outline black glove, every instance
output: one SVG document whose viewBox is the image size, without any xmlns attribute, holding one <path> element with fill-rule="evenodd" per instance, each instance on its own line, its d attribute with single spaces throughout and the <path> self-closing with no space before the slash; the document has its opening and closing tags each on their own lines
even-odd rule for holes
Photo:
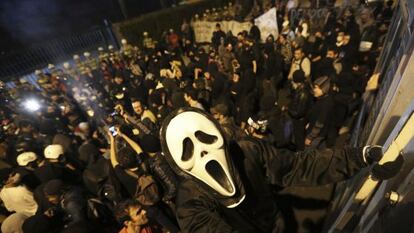
<svg viewBox="0 0 414 233">
<path fill-rule="evenodd" d="M 398 174 L 402 167 L 404 162 L 404 159 L 402 155 L 399 155 L 396 160 L 388 162 L 385 163 L 381 165 L 379 164 L 374 165 L 372 170 L 371 173 L 373 177 L 374 178 L 378 180 L 384 180 L 389 179 L 393 177 Z"/>
<path fill-rule="evenodd" d="M 378 162 L 380 161 L 384 154 L 382 148 L 382 146 L 376 145 L 368 145 L 370 146 L 365 146 L 363 149 L 363 154 L 365 162 L 369 165 L 374 164 L 372 163 Z"/>
</svg>

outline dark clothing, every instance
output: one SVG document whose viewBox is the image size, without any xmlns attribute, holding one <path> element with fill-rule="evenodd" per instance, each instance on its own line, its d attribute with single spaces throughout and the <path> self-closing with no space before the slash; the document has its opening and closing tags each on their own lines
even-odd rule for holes
<svg viewBox="0 0 414 233">
<path fill-rule="evenodd" d="M 227 140 L 227 141 L 236 140 L 237 140 L 245 136 L 245 134 L 241 128 L 237 126 L 233 118 L 234 117 L 226 117 L 221 121 L 219 122 L 223 130 L 224 136 Z"/>
<path fill-rule="evenodd" d="M 67 172 L 65 167 L 64 167 L 59 163 L 52 163 L 45 161 L 43 165 L 35 169 L 34 173 L 41 183 L 45 183 L 51 180 L 56 179 L 64 179 L 64 174 L 68 173 Z"/>
<path fill-rule="evenodd" d="M 270 232 L 277 227 L 278 209 L 271 191 L 274 186 L 317 185 L 321 185 L 340 181 L 348 178 L 355 174 L 362 168 L 366 166 L 362 158 L 362 149 L 326 150 L 313 150 L 295 153 L 287 150 L 278 150 L 268 144 L 252 139 L 247 139 L 230 145 L 229 149 L 246 191 L 246 197 L 242 203 L 234 208 L 227 208 L 219 203 L 213 196 L 209 190 L 192 179 L 187 179 L 181 183 L 177 198 L 177 216 L 182 232 L 210 233 L 215 232 L 235 232 L 242 233 L 261 232 L 265 233 Z"/>
<path fill-rule="evenodd" d="M 305 86 L 294 90 L 292 94 L 292 98 L 288 108 L 289 115 L 294 119 L 300 119 L 305 117 L 311 105 L 312 97 L 309 88 Z"/>
<path fill-rule="evenodd" d="M 57 218 L 65 223 L 65 228 L 81 221 L 86 221 L 86 201 L 81 188 L 74 186 L 65 189 L 60 197 L 61 199 L 58 205 L 54 205 L 48 201 L 44 193 L 39 190 L 35 194 L 35 199 L 38 205 L 38 209 L 36 215 L 43 215 L 45 211 L 49 209 L 53 209 L 54 213 L 54 217 Z M 38 187 L 43 187 L 42 185 Z"/>
<path fill-rule="evenodd" d="M 214 77 L 211 87 L 211 91 L 212 101 L 216 101 L 222 97 L 223 97 L 224 94 L 226 94 L 227 88 L 229 84 L 228 85 L 228 81 L 227 81 L 222 73 L 217 72 Z"/>
<path fill-rule="evenodd" d="M 333 121 L 330 117 L 331 117 L 334 111 L 334 100 L 332 95 L 326 95 L 321 97 L 315 102 L 310 111 L 307 118 L 309 126 L 307 129 L 307 137 L 312 141 L 317 138 L 325 137 L 328 130 L 332 125 Z"/>
<path fill-rule="evenodd" d="M 212 40 L 211 38 L 212 42 L 212 43 L 215 47 L 217 49 L 220 44 L 220 42 L 221 38 L 225 39 L 226 37 L 226 35 L 224 31 L 220 30 L 218 31 L 214 31 L 213 33 Z"/>
<path fill-rule="evenodd" d="M 251 49 L 248 49 L 244 48 L 239 58 L 238 58 L 240 65 L 240 69 L 243 71 L 249 72 L 253 71 L 253 61 L 255 61 L 254 53 L 253 53 Z"/>
<path fill-rule="evenodd" d="M 259 28 L 255 25 L 254 24 L 251 28 L 249 33 L 252 39 L 257 42 L 260 42 L 261 33 Z"/>
<path fill-rule="evenodd" d="M 30 170 L 25 168 L 26 167 L 17 167 L 15 170 L 16 173 L 20 174 L 21 178 L 21 183 L 22 183 L 29 189 L 33 191 L 39 184 L 40 186 L 40 180 L 36 176 L 33 171 Z"/>
<path fill-rule="evenodd" d="M 268 54 L 268 58 L 264 60 L 264 78 L 269 79 L 270 77 L 275 76 L 281 74 L 282 68 L 283 67 L 281 55 L 277 52 L 272 52 Z"/>
<path fill-rule="evenodd" d="M 118 178 L 122 184 L 127 190 L 130 198 L 134 198 L 136 193 L 137 183 L 138 185 L 137 177 L 138 177 L 147 172 L 142 163 L 138 170 L 132 171 L 136 176 L 131 175 L 126 172 L 121 166 L 117 165 L 115 168 L 115 173 Z M 168 229 L 169 231 L 174 233 L 179 232 L 179 230 L 175 223 L 168 217 L 166 213 L 162 210 L 160 201 L 159 203 L 149 206 L 145 206 L 149 217 L 155 220 L 164 227 Z M 167 175 L 167 171 L 165 165 L 161 165 L 161 161 L 154 161 L 155 159 L 149 162 L 150 168 L 154 170 L 156 174 L 155 177 L 161 179 L 163 182 L 168 183 L 168 191 L 164 197 L 173 198 L 175 195 L 175 189 L 170 186 L 175 182 L 171 180 L 172 178 Z M 143 157 L 143 154 L 139 155 Z M 154 176 L 151 172 L 149 173 Z M 158 167 L 160 165 L 163 167 Z"/>
<path fill-rule="evenodd" d="M 127 191 L 130 198 L 132 198 L 134 197 L 136 193 L 137 183 L 137 179 L 134 177 L 125 172 L 123 168 L 119 165 L 116 165 L 114 169 L 116 175 L 122 185 Z"/>
<path fill-rule="evenodd" d="M 165 160 L 164 156 L 159 153 L 158 153 L 153 157 L 151 157 L 147 160 L 150 168 L 151 174 L 153 174 L 157 180 L 161 185 L 163 188 L 163 200 L 173 200 L 173 198 L 175 198 L 177 190 L 177 180 L 174 173 L 173 172 L 168 164 Z"/>
<path fill-rule="evenodd" d="M 174 233 L 178 233 L 179 231 L 179 229 L 175 222 L 170 218 L 168 216 L 165 211 L 167 207 L 159 205 L 155 205 L 155 206 L 146 207 L 147 214 L 149 218 L 156 220 L 160 225 L 167 229 L 168 229 L 169 232 Z"/>
</svg>

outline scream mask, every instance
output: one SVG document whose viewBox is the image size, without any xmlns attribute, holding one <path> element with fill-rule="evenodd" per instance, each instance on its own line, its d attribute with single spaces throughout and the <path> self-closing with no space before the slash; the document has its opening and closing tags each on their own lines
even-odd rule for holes
<svg viewBox="0 0 414 233">
<path fill-rule="evenodd" d="M 204 112 L 200 110 L 192 108 L 176 111 L 165 120 L 161 132 L 163 150 L 168 161 L 177 174 L 183 177 L 192 179 L 213 194 L 221 203 L 229 208 L 235 207 L 244 200 L 244 191 L 237 173 L 229 156 L 225 140 L 220 128 L 215 120 Z"/>
</svg>

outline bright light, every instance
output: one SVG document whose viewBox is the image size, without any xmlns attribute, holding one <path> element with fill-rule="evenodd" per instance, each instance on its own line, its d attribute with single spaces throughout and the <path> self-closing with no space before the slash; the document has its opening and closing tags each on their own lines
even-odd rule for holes
<svg viewBox="0 0 414 233">
<path fill-rule="evenodd" d="M 29 99 L 24 102 L 24 107 L 28 110 L 32 112 L 34 112 L 40 109 L 41 105 L 40 104 L 37 100 L 33 99 Z"/>
</svg>

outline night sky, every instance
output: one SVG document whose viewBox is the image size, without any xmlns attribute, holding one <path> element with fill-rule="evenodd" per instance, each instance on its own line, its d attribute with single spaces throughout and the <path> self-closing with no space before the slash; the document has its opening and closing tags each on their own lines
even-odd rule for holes
<svg viewBox="0 0 414 233">
<path fill-rule="evenodd" d="M 102 25 L 104 19 L 108 19 L 114 22 L 124 20 L 119 5 L 118 0 L 0 0 L 0 50 L 2 55 L 17 50 L 53 39 L 75 34 L 89 29 L 98 25 Z M 158 1 L 150 0 L 124 0 L 129 12 L 128 13 L 131 17 L 136 16 L 145 12 L 152 11 L 160 7 Z"/>
</svg>

